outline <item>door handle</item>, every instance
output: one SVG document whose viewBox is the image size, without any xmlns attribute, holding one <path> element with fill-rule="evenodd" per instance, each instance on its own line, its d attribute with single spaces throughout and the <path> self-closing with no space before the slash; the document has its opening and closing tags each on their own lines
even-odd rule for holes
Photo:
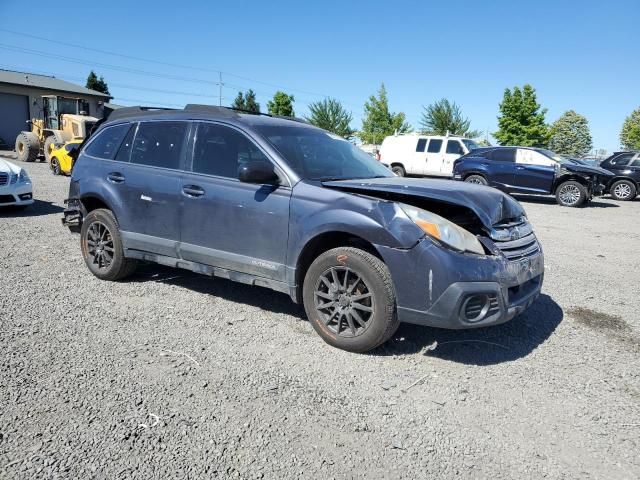
<svg viewBox="0 0 640 480">
<path fill-rule="evenodd" d="M 205 192 L 201 187 L 194 185 L 187 185 L 183 186 L 182 191 L 186 196 L 193 197 L 195 198 L 203 196 Z"/>
<path fill-rule="evenodd" d="M 125 181 L 125 177 L 119 172 L 110 172 L 107 176 L 107 178 L 110 182 L 115 183 L 122 183 Z"/>
</svg>

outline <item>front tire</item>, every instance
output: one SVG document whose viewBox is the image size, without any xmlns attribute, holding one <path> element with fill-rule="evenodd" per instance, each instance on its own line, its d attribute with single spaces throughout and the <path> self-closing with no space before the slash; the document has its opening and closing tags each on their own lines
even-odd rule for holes
<svg viewBox="0 0 640 480">
<path fill-rule="evenodd" d="M 573 207 L 580 207 L 585 203 L 588 197 L 586 187 L 577 181 L 570 180 L 560 184 L 556 191 L 556 199 L 558 204 L 562 206 Z"/>
<path fill-rule="evenodd" d="M 470 175 L 464 179 L 465 182 L 475 184 L 487 186 L 488 182 L 484 176 L 480 175 Z"/>
<path fill-rule="evenodd" d="M 375 256 L 358 248 L 348 247 L 341 247 L 327 251 L 314 260 L 306 273 L 303 285 L 303 298 L 305 310 L 314 329 L 328 344 L 343 350 L 360 353 L 369 351 L 387 341 L 397 329 L 399 324 L 396 311 L 396 299 L 390 272 L 385 264 Z"/>
<path fill-rule="evenodd" d="M 391 168 L 392 172 L 396 175 L 400 177 L 405 177 L 406 175 L 406 171 L 402 165 L 393 165 Z"/>
<path fill-rule="evenodd" d="M 628 201 L 632 200 L 636 197 L 637 193 L 636 187 L 634 183 L 628 180 L 619 180 L 612 184 L 610 191 L 611 196 L 616 200 L 623 201 Z"/>
<path fill-rule="evenodd" d="M 51 170 L 54 175 L 60 175 L 63 173 L 62 172 L 59 161 L 56 156 L 52 156 L 49 162 Z"/>
<path fill-rule="evenodd" d="M 111 211 L 104 209 L 98 209 L 90 212 L 83 221 L 81 231 L 81 247 L 83 257 L 88 268 L 94 275 L 102 280 L 114 281 L 123 279 L 132 274 L 138 265 L 136 260 L 125 257 L 118 224 Z"/>
<path fill-rule="evenodd" d="M 39 152 L 39 144 L 38 137 L 31 132 L 21 132 L 16 139 L 15 148 L 18 160 L 24 162 L 35 162 Z"/>
</svg>

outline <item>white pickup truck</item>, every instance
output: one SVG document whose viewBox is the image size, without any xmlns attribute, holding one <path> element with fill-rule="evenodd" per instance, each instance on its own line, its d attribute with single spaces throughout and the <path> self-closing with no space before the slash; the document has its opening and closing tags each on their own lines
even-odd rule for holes
<svg viewBox="0 0 640 480">
<path fill-rule="evenodd" d="M 474 149 L 479 148 L 478 144 L 472 140 L 456 136 L 439 136 L 409 134 L 389 136 L 384 139 L 380 148 L 380 161 L 389 166 L 395 174 L 399 176 L 412 175 L 452 177 L 453 162 L 458 158 Z"/>
</svg>

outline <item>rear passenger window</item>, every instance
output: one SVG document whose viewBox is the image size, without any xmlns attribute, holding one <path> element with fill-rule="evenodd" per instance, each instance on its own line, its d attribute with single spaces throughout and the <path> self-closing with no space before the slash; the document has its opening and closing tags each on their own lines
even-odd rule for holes
<svg viewBox="0 0 640 480">
<path fill-rule="evenodd" d="M 143 122 L 139 124 L 133 145 L 131 156 L 131 163 L 165 168 L 176 169 L 180 169 L 180 161 L 185 140 L 188 122 L 181 122 L 163 121 L 161 122 Z"/>
<path fill-rule="evenodd" d="M 446 153 L 451 154 L 458 154 L 463 155 L 464 153 L 462 146 L 459 141 L 455 140 L 448 140 L 447 146 Z"/>
<path fill-rule="evenodd" d="M 629 166 L 638 167 L 640 167 L 640 156 L 639 156 L 635 158 L 636 159 L 632 161 Z"/>
<path fill-rule="evenodd" d="M 419 139 L 416 148 L 416 152 L 424 152 L 426 147 L 427 139 Z"/>
<path fill-rule="evenodd" d="M 260 161 L 269 162 L 268 158 L 244 135 L 233 128 L 211 123 L 199 123 L 197 130 L 193 157 L 192 172 L 237 179 L 239 167 L 245 162 Z"/>
<path fill-rule="evenodd" d="M 127 123 L 106 128 L 93 139 L 85 151 L 86 154 L 92 156 L 105 159 L 113 159 L 126 134 L 131 125 Z"/>
<path fill-rule="evenodd" d="M 441 149 L 443 141 L 440 139 L 431 139 L 428 146 L 427 152 L 432 153 L 439 153 Z"/>
<path fill-rule="evenodd" d="M 507 148 L 505 149 L 499 149 L 491 151 L 487 158 L 497 161 L 508 162 L 515 162 L 516 149 Z"/>
</svg>

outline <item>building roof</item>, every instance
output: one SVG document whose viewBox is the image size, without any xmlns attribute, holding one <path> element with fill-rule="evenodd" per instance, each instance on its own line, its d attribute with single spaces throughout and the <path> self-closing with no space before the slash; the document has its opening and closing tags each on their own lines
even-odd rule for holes
<svg viewBox="0 0 640 480">
<path fill-rule="evenodd" d="M 93 90 L 50 76 L 0 69 L 0 83 L 51 90 L 68 93 L 72 93 L 100 97 L 104 99 L 108 99 L 112 96 Z"/>
</svg>

